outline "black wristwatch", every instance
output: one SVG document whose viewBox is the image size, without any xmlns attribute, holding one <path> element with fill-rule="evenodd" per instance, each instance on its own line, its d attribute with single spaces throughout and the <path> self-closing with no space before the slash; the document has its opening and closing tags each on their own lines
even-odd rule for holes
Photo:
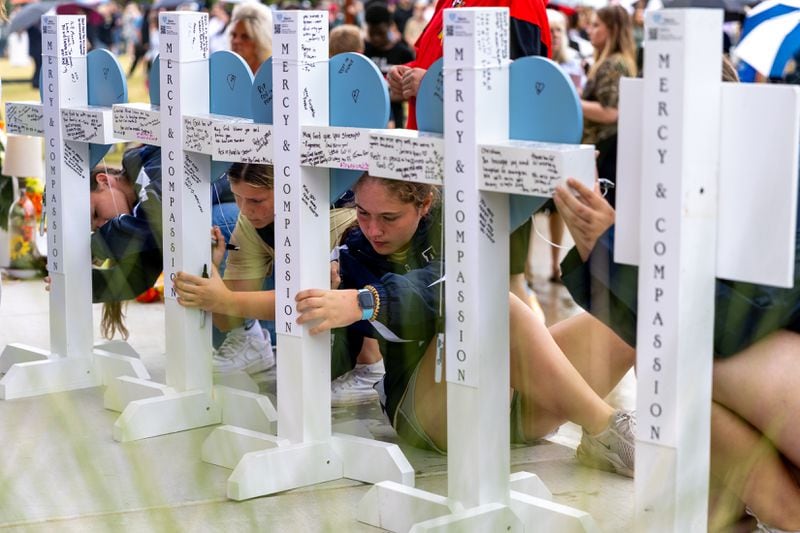
<svg viewBox="0 0 800 533">
<path fill-rule="evenodd" d="M 371 290 L 367 288 L 363 288 L 358 291 L 357 298 L 358 304 L 362 311 L 361 320 L 370 320 L 373 316 L 375 309 L 375 299 Z"/>
</svg>

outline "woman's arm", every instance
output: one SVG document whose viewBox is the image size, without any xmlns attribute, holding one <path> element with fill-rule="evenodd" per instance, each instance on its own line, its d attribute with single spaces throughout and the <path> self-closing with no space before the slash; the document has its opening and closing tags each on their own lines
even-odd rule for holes
<svg viewBox="0 0 800 533">
<path fill-rule="evenodd" d="M 376 314 L 372 320 L 384 325 L 396 336 L 402 339 L 429 339 L 436 331 L 441 284 L 432 285 L 440 278 L 440 261 L 432 261 L 428 266 L 403 274 L 385 274 L 379 281 L 369 284 L 377 290 Z M 299 325 L 316 320 L 321 322 L 311 329 L 311 333 L 315 334 L 331 328 L 348 326 L 361 320 L 362 313 L 357 300 L 358 289 L 325 290 L 319 288 L 300 291 L 296 296 Z"/>
<path fill-rule="evenodd" d="M 591 91 L 592 96 L 590 100 L 581 100 L 582 109 L 585 118 L 591 121 L 603 124 L 612 124 L 617 122 L 618 118 L 619 87 L 621 77 L 631 75 L 624 61 L 619 57 L 615 55 L 605 60 L 597 69 L 591 79 L 593 86 Z"/>
<path fill-rule="evenodd" d="M 362 315 L 357 299 L 358 291 L 354 289 L 333 290 L 315 289 L 309 289 L 298 292 L 295 298 L 299 315 L 297 321 L 301 325 L 316 320 L 321 321 L 309 330 L 312 335 L 334 328 L 348 326 L 360 320 Z"/>
<path fill-rule="evenodd" d="M 264 279 L 240 280 L 222 280 L 216 268 L 213 268 L 209 279 L 179 271 L 176 277 L 175 286 L 178 296 L 178 302 L 185 307 L 198 308 L 214 313 L 213 318 L 215 326 L 224 331 L 234 328 L 241 324 L 241 318 L 254 318 L 260 320 L 275 320 L 275 291 L 260 291 Z"/>
<path fill-rule="evenodd" d="M 614 240 L 614 211 L 600 194 L 571 179 L 567 183 L 573 192 L 563 186 L 558 188 L 554 197 L 558 209 L 567 224 L 576 244 L 561 263 L 562 280 L 576 303 L 608 326 L 630 346 L 636 346 L 637 267 L 615 263 L 613 259 Z"/>
<path fill-rule="evenodd" d="M 584 117 L 585 118 L 594 122 L 602 124 L 612 124 L 617 122 L 618 118 L 618 109 L 614 107 L 605 107 L 599 102 L 593 101 L 581 100 L 581 105 Z"/>
</svg>

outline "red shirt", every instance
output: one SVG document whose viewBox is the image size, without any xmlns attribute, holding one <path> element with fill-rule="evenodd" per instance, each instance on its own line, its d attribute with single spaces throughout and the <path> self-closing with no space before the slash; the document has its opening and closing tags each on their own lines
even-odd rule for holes
<svg viewBox="0 0 800 533">
<path fill-rule="evenodd" d="M 443 13 L 445 9 L 453 7 L 510 7 L 510 18 L 532 25 L 539 29 L 540 38 L 549 56 L 551 48 L 551 36 L 547 19 L 545 1 L 538 0 L 438 0 L 433 17 L 425 28 L 415 44 L 416 54 L 416 59 L 406 65 L 413 67 L 427 69 L 443 55 Z M 407 129 L 417 129 L 415 106 L 415 97 L 409 100 L 409 113 Z M 532 48 L 537 49 L 540 43 L 522 43 L 519 47 L 523 52 Z"/>
</svg>

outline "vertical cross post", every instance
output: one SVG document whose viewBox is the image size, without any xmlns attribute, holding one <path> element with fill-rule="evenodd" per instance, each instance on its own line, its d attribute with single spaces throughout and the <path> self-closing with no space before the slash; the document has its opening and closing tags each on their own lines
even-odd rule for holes
<svg viewBox="0 0 800 533">
<path fill-rule="evenodd" d="M 61 129 L 61 107 L 87 104 L 87 72 L 85 42 L 85 18 L 76 16 L 62 17 L 43 17 L 44 99 L 46 179 L 49 193 L 48 204 L 48 268 L 51 278 L 50 306 L 57 311 L 50 313 L 51 351 L 59 355 L 87 358 L 91 352 L 92 339 L 91 302 L 84 296 L 91 292 L 90 254 L 88 238 L 81 243 L 70 243 L 66 246 L 66 234 L 86 234 L 86 219 L 75 214 L 88 211 L 89 199 L 88 175 L 89 153 L 88 145 L 64 141 Z"/>
<path fill-rule="evenodd" d="M 162 203 L 165 314 L 166 318 L 167 384 L 178 390 L 211 389 L 211 317 L 204 312 L 179 306 L 173 282 L 175 274 L 181 270 L 199 275 L 204 271 L 210 273 L 210 237 L 199 228 L 210 227 L 211 216 L 210 187 L 210 156 L 184 151 L 183 115 L 209 112 L 207 15 L 199 13 L 163 13 L 159 15 L 160 51 L 160 84 L 163 194 Z"/>
<path fill-rule="evenodd" d="M 712 355 L 713 313 L 707 312 L 714 299 L 715 255 L 706 251 L 716 248 L 717 165 L 719 150 L 720 107 L 715 101 L 719 92 L 721 13 L 713 10 L 672 12 L 666 10 L 648 15 L 649 38 L 644 70 L 645 105 L 643 111 L 643 163 L 649 171 L 642 174 L 639 288 L 639 320 L 637 329 L 638 435 L 636 455 L 636 526 L 638 530 L 702 530 L 706 524 Z"/>
<path fill-rule="evenodd" d="M 450 497 L 471 508 L 491 502 L 509 504 L 510 448 L 497 443 L 499 438 L 507 444 L 509 432 L 509 360 L 508 279 L 509 227 L 508 201 L 505 194 L 481 191 L 478 187 L 479 161 L 476 145 L 508 138 L 509 50 L 509 18 L 506 10 L 451 9 L 445 12 L 444 67 L 445 173 L 446 297 L 447 320 L 446 337 L 446 374 L 449 406 L 448 413 L 448 434 L 451 443 L 461 443 L 448 449 L 448 485 Z"/>
<path fill-rule="evenodd" d="M 275 18 L 273 69 L 274 134 L 275 198 L 276 211 L 275 228 L 276 329 L 278 337 L 278 435 L 294 442 L 309 442 L 330 436 L 330 396 L 319 392 L 330 390 L 330 333 L 311 336 L 304 327 L 298 325 L 294 297 L 301 288 L 328 286 L 329 184 L 327 169 L 301 167 L 301 125 L 327 125 L 329 112 L 327 95 L 328 85 L 327 21 L 320 12 L 281 12 Z"/>
</svg>

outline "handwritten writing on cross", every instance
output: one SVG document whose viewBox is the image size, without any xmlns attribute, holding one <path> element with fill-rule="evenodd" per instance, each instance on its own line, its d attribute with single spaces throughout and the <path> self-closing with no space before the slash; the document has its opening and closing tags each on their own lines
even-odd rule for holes
<svg viewBox="0 0 800 533">
<path fill-rule="evenodd" d="M 615 261 L 638 266 L 637 393 L 636 529 L 685 530 L 706 522 L 714 313 L 714 277 L 785 287 L 793 284 L 800 128 L 800 91 L 790 87 L 750 86 L 720 82 L 720 50 L 721 13 L 713 10 L 666 10 L 648 14 L 644 80 L 622 80 L 620 97 L 618 185 Z"/>
</svg>

